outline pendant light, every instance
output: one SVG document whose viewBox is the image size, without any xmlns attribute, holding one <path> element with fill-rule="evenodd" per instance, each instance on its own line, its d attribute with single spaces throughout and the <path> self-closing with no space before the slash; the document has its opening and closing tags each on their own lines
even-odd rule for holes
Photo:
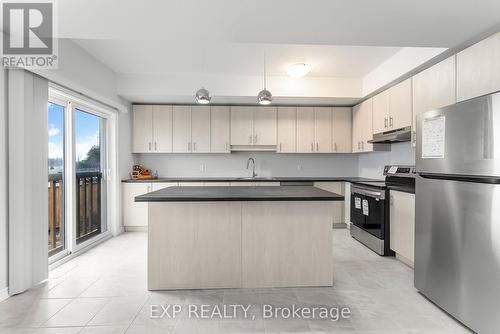
<svg viewBox="0 0 500 334">
<path fill-rule="evenodd" d="M 203 86 L 196 92 L 195 97 L 195 99 L 198 104 L 202 104 L 205 105 L 210 103 L 211 99 L 211 97 L 209 91 Z M 202 60 L 202 72 L 205 72 L 206 68 L 206 60 L 204 57 Z"/>
<path fill-rule="evenodd" d="M 272 95 L 270 91 L 266 89 L 266 58 L 264 54 L 264 89 L 259 92 L 257 97 L 258 99 L 258 103 L 261 105 L 267 105 L 271 104 L 272 99 Z"/>
<path fill-rule="evenodd" d="M 196 92 L 195 97 L 197 103 L 200 104 L 209 104 L 211 99 L 210 95 L 208 90 L 203 87 Z"/>
</svg>

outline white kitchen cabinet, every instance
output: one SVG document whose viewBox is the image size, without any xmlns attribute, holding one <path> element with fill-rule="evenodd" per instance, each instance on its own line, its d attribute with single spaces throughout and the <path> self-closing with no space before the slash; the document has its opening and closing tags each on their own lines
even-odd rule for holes
<svg viewBox="0 0 500 334">
<path fill-rule="evenodd" d="M 211 119 L 211 113 L 210 106 L 193 106 L 191 109 L 191 153 L 210 153 L 211 127 L 210 123 Z"/>
<path fill-rule="evenodd" d="M 297 153 L 314 153 L 314 126 L 314 111 L 313 107 L 297 107 L 297 135 L 296 133 L 297 141 Z"/>
<path fill-rule="evenodd" d="M 135 227 L 146 227 L 147 225 L 148 214 L 147 213 L 147 203 L 143 202 L 135 202 L 135 197 L 141 195 L 145 194 L 152 191 L 152 187 L 151 183 L 145 183 L 140 182 L 136 183 L 122 183 L 122 194 L 123 224 L 126 229 L 128 227 L 132 229 Z"/>
<path fill-rule="evenodd" d="M 231 130 L 231 135 L 230 137 L 231 141 L 231 145 L 244 146 L 253 145 L 254 138 L 253 137 L 253 107 L 249 106 L 233 106 L 230 108 Z"/>
<path fill-rule="evenodd" d="M 242 182 L 230 182 L 230 186 L 256 186 L 256 183 L 254 182 L 240 181 Z"/>
<path fill-rule="evenodd" d="M 215 153 L 230 153 L 230 106 L 211 106 L 210 135 L 210 152 Z"/>
<path fill-rule="evenodd" d="M 204 186 L 229 186 L 231 185 L 230 182 L 204 182 Z"/>
<path fill-rule="evenodd" d="M 276 146 L 277 136 L 277 112 L 275 107 L 246 107 L 241 106 L 237 107 L 231 107 L 231 146 Z"/>
<path fill-rule="evenodd" d="M 373 133 L 379 133 L 411 126 L 412 122 L 412 83 L 410 78 L 388 89 L 373 97 Z"/>
<path fill-rule="evenodd" d="M 330 153 L 333 151 L 332 147 L 333 143 L 332 130 L 332 108 L 328 107 L 297 107 L 297 122 L 296 127 L 297 153 Z"/>
<path fill-rule="evenodd" d="M 315 107 L 314 110 L 315 124 L 314 128 L 315 138 L 315 146 L 314 148 L 316 153 L 332 153 L 332 109 L 329 107 Z"/>
<path fill-rule="evenodd" d="M 152 151 L 153 147 L 152 129 L 153 119 L 153 107 L 150 105 L 133 105 L 133 145 L 132 149 L 133 153 L 148 153 Z"/>
<path fill-rule="evenodd" d="M 344 211 L 344 201 L 333 201 L 331 205 L 332 205 L 332 224 L 345 224 Z M 314 182 L 314 186 L 318 188 L 344 196 L 344 182 Z"/>
<path fill-rule="evenodd" d="M 276 145 L 277 137 L 277 107 L 255 107 L 254 110 L 254 145 L 262 145 L 269 146 Z"/>
<path fill-rule="evenodd" d="M 352 146 L 353 152 L 357 153 L 362 152 L 369 152 L 373 151 L 373 144 L 368 143 L 368 140 L 371 140 L 373 136 L 372 119 L 372 98 L 365 101 L 353 107 L 353 135 Z"/>
<path fill-rule="evenodd" d="M 152 117 L 153 139 L 153 152 L 158 153 L 172 153 L 172 106 L 168 105 L 153 105 L 152 109 L 153 119 Z"/>
<path fill-rule="evenodd" d="M 390 248 L 396 253 L 398 258 L 409 265 L 413 267 L 414 259 L 415 233 L 415 194 L 390 190 Z"/>
<path fill-rule="evenodd" d="M 487 94 L 500 91 L 500 33 L 497 33 L 458 53 L 456 57 L 457 67 L 457 101 L 461 101 Z"/>
<path fill-rule="evenodd" d="M 332 140 L 333 142 L 332 147 L 334 153 L 351 153 L 352 149 L 352 109 L 348 107 L 333 107 L 332 110 Z"/>
<path fill-rule="evenodd" d="M 278 145 L 277 150 L 280 153 L 292 153 L 297 152 L 296 143 L 297 107 L 278 107 L 277 126 Z"/>
<path fill-rule="evenodd" d="M 417 74 L 413 78 L 413 114 L 412 131 L 413 143 L 416 144 L 416 116 L 430 110 L 453 104 L 456 102 L 456 85 L 455 56 L 452 56 L 429 68 Z"/>
<path fill-rule="evenodd" d="M 173 106 L 173 153 L 188 153 L 192 151 L 191 138 L 191 106 Z"/>
<path fill-rule="evenodd" d="M 390 100 L 389 93 L 389 89 L 380 93 L 373 97 L 373 133 L 380 133 L 388 130 L 389 126 L 389 117 L 390 113 L 389 108 Z"/>
<path fill-rule="evenodd" d="M 178 183 L 170 182 L 151 182 L 151 191 L 155 191 L 170 187 L 177 186 L 178 186 Z"/>
<path fill-rule="evenodd" d="M 388 121 L 389 129 L 391 130 L 409 127 L 412 125 L 412 79 L 410 78 L 394 86 L 389 89 L 389 117 Z"/>
</svg>

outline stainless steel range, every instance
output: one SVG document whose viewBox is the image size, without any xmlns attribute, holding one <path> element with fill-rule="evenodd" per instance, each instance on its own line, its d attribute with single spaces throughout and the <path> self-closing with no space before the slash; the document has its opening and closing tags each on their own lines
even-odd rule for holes
<svg viewBox="0 0 500 334">
<path fill-rule="evenodd" d="M 385 181 L 370 181 L 353 183 L 351 187 L 351 236 L 359 241 L 380 255 L 390 256 L 395 254 L 390 248 L 389 197 L 389 189 L 413 191 L 415 186 L 415 166 L 389 165 L 384 168 Z"/>
</svg>

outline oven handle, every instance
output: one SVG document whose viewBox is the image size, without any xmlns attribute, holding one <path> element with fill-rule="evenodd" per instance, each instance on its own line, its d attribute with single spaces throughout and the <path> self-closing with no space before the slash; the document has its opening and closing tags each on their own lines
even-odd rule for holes
<svg viewBox="0 0 500 334">
<path fill-rule="evenodd" d="M 373 191 L 360 188 L 356 187 L 352 187 L 351 192 L 353 193 L 357 193 L 371 197 L 380 199 L 384 200 L 385 198 L 385 192 L 381 191 Z"/>
</svg>

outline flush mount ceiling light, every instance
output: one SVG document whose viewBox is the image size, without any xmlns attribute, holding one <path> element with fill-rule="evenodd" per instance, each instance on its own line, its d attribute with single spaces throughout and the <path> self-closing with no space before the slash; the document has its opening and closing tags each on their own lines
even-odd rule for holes
<svg viewBox="0 0 500 334">
<path fill-rule="evenodd" d="M 266 89 L 266 63 L 265 54 L 264 57 L 264 89 L 259 92 L 257 97 L 258 101 L 259 104 L 263 105 L 267 105 L 271 104 L 272 99 L 272 95 L 270 91 Z"/>
<path fill-rule="evenodd" d="M 200 104 L 209 104 L 211 99 L 210 95 L 208 90 L 203 87 L 197 91 L 195 95 L 196 102 Z"/>
<path fill-rule="evenodd" d="M 288 77 L 289 76 L 295 78 L 299 78 L 303 77 L 308 74 L 311 70 L 311 65 L 304 63 L 297 63 L 290 65 L 287 70 Z"/>
</svg>

